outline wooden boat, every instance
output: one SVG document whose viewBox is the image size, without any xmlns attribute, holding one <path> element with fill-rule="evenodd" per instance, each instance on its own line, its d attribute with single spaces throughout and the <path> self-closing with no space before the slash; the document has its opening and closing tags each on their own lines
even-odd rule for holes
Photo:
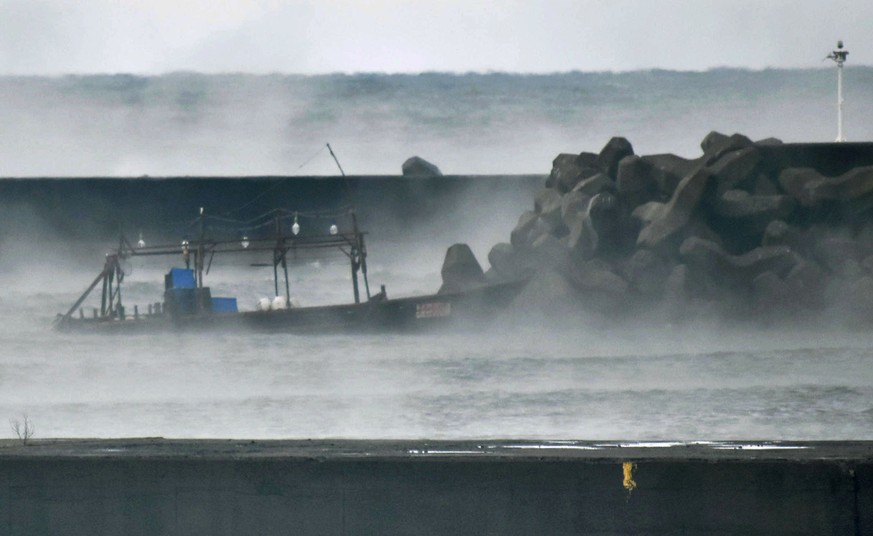
<svg viewBox="0 0 873 536">
<path fill-rule="evenodd" d="M 106 256 L 104 267 L 91 284 L 66 313 L 58 315 L 54 328 L 64 331 L 93 331 L 110 333 L 167 330 L 193 331 L 198 330 L 243 328 L 284 332 L 329 332 L 345 330 L 407 330 L 466 323 L 472 319 L 486 319 L 511 302 L 526 282 L 522 280 L 478 287 L 468 291 L 389 299 L 384 284 L 378 293 L 371 295 L 367 272 L 367 252 L 364 232 L 359 231 L 353 210 L 345 213 L 351 225 L 343 232 L 334 222 L 326 234 L 300 234 L 300 212 L 281 210 L 268 212 L 272 231 L 268 237 L 208 238 L 207 219 L 201 208 L 198 239 L 175 244 L 146 247 L 142 239 L 135 245 L 122 236 L 117 248 Z M 330 250 L 342 252 L 348 260 L 351 271 L 353 302 L 341 304 L 295 308 L 291 300 L 288 275 L 289 259 L 305 252 L 321 252 Z M 272 255 L 274 299 L 260 302 L 259 311 L 238 311 L 235 298 L 214 297 L 204 281 L 217 255 Z M 132 312 L 122 304 L 123 263 L 133 258 L 147 256 L 182 257 L 186 268 L 173 268 L 166 274 L 163 301 L 151 304 L 142 310 L 135 305 Z M 99 285 L 102 289 L 100 306 L 87 316 L 81 305 Z M 250 230 L 264 229 L 264 221 L 252 221 L 246 228 Z M 284 279 L 284 296 L 280 289 L 280 269 Z M 323 215 L 309 213 L 304 216 L 324 219 Z M 363 277 L 363 297 L 359 280 Z"/>
</svg>

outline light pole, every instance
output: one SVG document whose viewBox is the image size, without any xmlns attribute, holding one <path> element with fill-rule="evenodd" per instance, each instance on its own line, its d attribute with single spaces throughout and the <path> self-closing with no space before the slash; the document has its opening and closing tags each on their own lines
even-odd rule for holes
<svg viewBox="0 0 873 536">
<path fill-rule="evenodd" d="M 843 87 L 843 66 L 849 53 L 848 51 L 843 49 L 843 43 L 840 39 L 837 44 L 837 50 L 835 50 L 826 58 L 833 60 L 837 65 L 837 89 L 838 127 L 838 134 L 836 142 L 845 142 L 842 129 L 843 94 L 842 85 Z"/>
</svg>

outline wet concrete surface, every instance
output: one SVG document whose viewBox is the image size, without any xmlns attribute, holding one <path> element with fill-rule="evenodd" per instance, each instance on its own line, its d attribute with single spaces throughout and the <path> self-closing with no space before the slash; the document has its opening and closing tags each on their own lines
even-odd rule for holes
<svg viewBox="0 0 873 536">
<path fill-rule="evenodd" d="M 616 534 L 873 534 L 873 442 L 611 442 L 504 440 L 436 441 L 300 440 L 288 441 L 208 440 L 143 439 L 39 440 L 26 446 L 10 440 L 0 444 L 0 535 L 182 534 L 186 535 L 263 534 L 419 534 L 424 535 L 473 534 Z"/>
<path fill-rule="evenodd" d="M 462 441 L 440 440 L 399 441 L 383 440 L 273 440 L 223 439 L 196 440 L 151 438 L 125 438 L 121 439 L 59 439 L 31 440 L 27 446 L 16 440 L 0 440 L 0 460 L 20 458 L 193 459 L 353 459 L 420 460 L 429 458 L 471 460 L 477 459 L 503 461 L 530 459 L 555 459 L 609 461 L 629 459 L 640 460 L 727 461 L 742 460 L 813 462 L 820 461 L 873 462 L 873 441 L 810 442 L 772 441 L 587 441 L 565 440 L 468 440 Z"/>
</svg>

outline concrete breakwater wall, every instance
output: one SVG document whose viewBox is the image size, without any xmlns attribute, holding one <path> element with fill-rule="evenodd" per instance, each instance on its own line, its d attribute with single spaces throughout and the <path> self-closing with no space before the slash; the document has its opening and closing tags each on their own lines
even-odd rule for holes
<svg viewBox="0 0 873 536">
<path fill-rule="evenodd" d="M 653 445 L 485 441 L 467 442 L 283 441 L 167 441 L 151 440 L 59 441 L 0 448 L 0 533 L 7 535 L 178 535 L 273 534 L 364 535 L 407 534 L 426 535 L 631 534 L 856 535 L 873 534 L 873 447 L 870 443 Z"/>
<path fill-rule="evenodd" d="M 264 177 L 12 178 L 0 179 L 0 210 L 7 230 L 19 223 L 44 236 L 79 240 L 116 241 L 120 227 L 131 235 L 143 231 L 147 236 L 177 239 L 203 206 L 209 215 L 219 215 L 246 221 L 276 207 L 304 211 L 331 210 L 350 205 L 355 207 L 362 225 L 378 236 L 407 233 L 410 227 L 455 222 L 459 213 L 468 213 L 475 199 L 477 209 L 491 217 L 505 213 L 514 219 L 516 213 L 543 184 L 547 175 L 482 175 L 421 177 L 381 176 L 319 177 L 273 176 Z"/>
<path fill-rule="evenodd" d="M 428 177 L 368 176 L 122 177 L 64 177 L 0 178 L 0 215 L 5 219 L 0 238 L 18 230 L 17 223 L 45 237 L 80 240 L 115 241 L 120 227 L 130 234 L 142 231 L 150 235 L 176 239 L 184 224 L 196 218 L 200 206 L 215 216 L 227 214 L 242 221 L 278 207 L 300 210 L 319 210 L 354 205 L 364 226 L 381 235 L 408 232 L 409 226 L 397 228 L 397 221 L 412 225 L 457 225 L 459 215 L 470 216 L 463 221 L 488 220 L 504 215 L 514 222 L 547 181 L 550 163 L 544 163 L 542 175 L 453 175 Z M 826 175 L 838 175 L 856 167 L 873 165 L 873 143 L 826 144 L 792 144 L 761 146 L 762 160 L 775 170 L 791 167 L 810 167 Z"/>
</svg>

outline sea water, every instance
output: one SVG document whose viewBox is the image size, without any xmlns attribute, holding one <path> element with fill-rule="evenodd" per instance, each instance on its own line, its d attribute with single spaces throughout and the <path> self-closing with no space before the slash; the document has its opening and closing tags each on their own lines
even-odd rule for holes
<svg viewBox="0 0 873 536">
<path fill-rule="evenodd" d="M 35 424 L 37 437 L 352 438 L 561 438 L 651 440 L 805 439 L 873 439 L 873 335 L 831 328 L 818 331 L 710 325 L 611 325 L 598 322 L 573 324 L 535 315 L 506 327 L 499 322 L 450 332 L 299 335 L 235 332 L 117 335 L 60 333 L 50 330 L 54 314 L 69 307 L 91 276 L 81 273 L 69 280 L 80 285 L 50 284 L 46 291 L 19 291 L 7 284 L 0 306 L 0 416 L 21 420 L 24 413 Z M 309 290 L 300 294 L 304 304 L 326 300 L 350 302 L 349 280 L 328 268 L 308 267 Z M 218 277 L 212 290 L 238 295 L 243 309 L 252 309 L 257 292 L 269 293 L 273 281 L 265 278 L 243 286 Z M 133 303 L 146 304 L 162 291 L 161 273 L 146 271 L 153 283 L 131 276 L 125 297 L 129 314 Z M 410 278 L 396 291 L 414 294 L 432 282 Z"/>
<path fill-rule="evenodd" d="M 669 152 L 692 158 L 700 153 L 699 142 L 712 130 L 743 133 L 754 139 L 776 137 L 788 141 L 832 141 L 837 137 L 836 72 L 831 68 L 757 71 L 722 69 L 703 72 L 642 71 L 622 73 L 572 73 L 532 75 L 506 73 L 342 74 L 314 76 L 175 73 L 150 77 L 123 75 L 0 78 L 0 176 L 193 175 L 338 174 L 338 168 L 325 146 L 329 142 L 346 174 L 397 174 L 406 159 L 417 154 L 451 174 L 548 173 L 552 159 L 560 152 L 598 151 L 613 136 L 628 137 L 638 154 Z M 850 141 L 873 140 L 873 67 L 845 66 L 844 136 Z"/>
<path fill-rule="evenodd" d="M 801 329 L 718 324 L 614 323 L 532 314 L 507 325 L 472 326 L 456 332 L 299 335 L 250 333 L 104 335 L 59 333 L 50 329 L 56 313 L 65 312 L 100 269 L 102 260 L 68 262 L 55 248 L 29 243 L 26 231 L 6 232 L 8 221 L 0 224 L 0 425 L 27 415 L 39 437 L 432 438 L 553 438 L 652 440 L 792 439 L 873 439 L 873 334 L 828 323 Z M 348 173 L 397 173 L 404 158 L 418 153 L 453 173 L 547 173 L 557 152 L 597 151 L 613 135 L 627 135 L 639 153 L 672 152 L 695 157 L 700 139 L 712 129 L 796 141 L 829 141 L 835 136 L 834 73 L 825 70 L 583 73 L 530 76 L 505 74 L 335 75 L 321 77 L 174 74 L 157 77 L 116 76 L 0 79 L 0 175 L 75 175 L 337 173 L 321 144 L 330 141 Z M 371 263 L 370 282 L 387 284 L 390 297 L 434 292 L 440 285 L 439 266 L 447 237 L 433 236 L 424 252 L 394 249 Z M 292 293 L 304 305 L 351 301 L 349 267 L 312 263 L 292 271 Z M 847 68 L 846 135 L 853 140 L 873 139 L 872 68 Z M 272 271 L 238 265 L 225 276 L 218 268 L 209 276 L 214 295 L 236 296 L 245 310 L 273 291 Z M 123 295 L 129 311 L 160 299 L 166 265 L 131 264 Z M 507 241 L 511 224 L 488 240 Z"/>
</svg>

